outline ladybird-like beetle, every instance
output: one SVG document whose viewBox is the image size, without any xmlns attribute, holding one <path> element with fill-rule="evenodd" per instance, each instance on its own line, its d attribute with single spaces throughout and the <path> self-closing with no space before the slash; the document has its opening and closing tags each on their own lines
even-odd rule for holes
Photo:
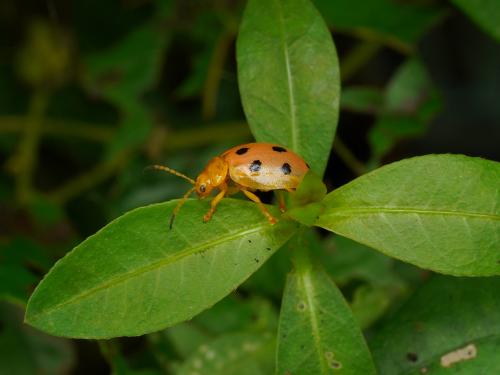
<svg viewBox="0 0 500 375">
<path fill-rule="evenodd" d="M 275 224 L 276 220 L 253 191 L 258 190 L 264 191 L 279 190 L 294 191 L 299 184 L 309 168 L 308 164 L 297 154 L 279 145 L 268 143 L 249 143 L 231 148 L 222 154 L 211 159 L 195 181 L 181 173 L 162 165 L 153 165 L 151 168 L 168 172 L 183 178 L 195 185 L 183 197 L 173 211 L 170 221 L 170 228 L 172 228 L 174 218 L 187 198 L 195 191 L 200 198 L 205 198 L 215 189 L 220 190 L 211 201 L 211 208 L 203 217 L 204 222 L 209 221 L 214 213 L 218 204 L 224 196 L 241 191 L 251 200 L 255 202 L 271 224 Z M 284 200 L 280 194 L 280 208 L 284 211 Z"/>
</svg>

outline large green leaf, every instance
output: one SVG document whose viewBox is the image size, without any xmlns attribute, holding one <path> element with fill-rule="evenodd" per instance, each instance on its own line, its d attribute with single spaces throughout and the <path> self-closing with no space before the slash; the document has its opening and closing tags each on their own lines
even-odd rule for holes
<svg viewBox="0 0 500 375">
<path fill-rule="evenodd" d="M 375 374 L 374 366 L 359 327 L 341 293 L 321 267 L 311 265 L 304 255 L 296 257 L 295 268 L 288 276 L 281 310 L 278 337 L 277 375 L 291 374 L 297 375 L 320 374 L 331 374 L 339 370 L 344 374 Z M 294 238 L 293 252 L 304 252 L 311 247 L 312 235 L 302 234 Z"/>
<path fill-rule="evenodd" d="M 178 216 L 172 230 L 168 229 L 168 220 L 177 200 L 133 210 L 114 221 L 78 246 L 64 258 L 58 262 L 36 289 L 28 304 L 26 319 L 31 325 L 55 335 L 86 338 L 103 338 L 117 336 L 139 335 L 161 329 L 191 318 L 216 302 L 232 291 L 263 264 L 294 232 L 296 224 L 282 220 L 272 227 L 254 203 L 239 200 L 225 199 L 211 221 L 205 224 L 201 219 L 209 207 L 208 202 L 193 200 L 187 202 Z"/>
<path fill-rule="evenodd" d="M 394 375 L 399 374 L 500 374 L 500 300 L 497 295 L 500 285 L 500 278 L 483 278 L 471 279 L 436 276 L 423 286 L 381 329 L 371 343 L 375 360 L 380 374 Z"/>
<path fill-rule="evenodd" d="M 379 250 L 386 254 L 410 263 L 439 272 L 457 275 L 491 275 L 500 274 L 499 252 L 500 236 L 500 163 L 482 159 L 456 155 L 430 155 L 403 160 L 383 167 L 359 178 L 330 193 L 324 200 L 324 211 L 315 224 Z"/>
<path fill-rule="evenodd" d="M 451 0 L 455 5 L 460 8 L 478 25 L 485 31 L 498 40 L 500 40 L 500 5 L 498 0 Z"/>
<path fill-rule="evenodd" d="M 340 81 L 337 55 L 329 32 L 320 15 L 308 0 L 250 0 L 245 11 L 237 42 L 238 77 L 243 106 L 253 134 L 258 141 L 267 141 L 285 145 L 291 148 L 304 158 L 315 172 L 321 176 L 324 172 L 335 133 L 338 116 Z"/>
</svg>

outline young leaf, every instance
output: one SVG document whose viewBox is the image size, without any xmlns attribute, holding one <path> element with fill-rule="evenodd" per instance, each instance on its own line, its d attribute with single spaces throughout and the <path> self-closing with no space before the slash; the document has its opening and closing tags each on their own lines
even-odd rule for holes
<svg viewBox="0 0 500 375">
<path fill-rule="evenodd" d="M 309 0 L 250 0 L 247 5 L 241 25 L 237 43 L 238 76 L 243 105 L 251 130 L 258 141 L 269 141 L 288 146 L 304 158 L 318 175 L 322 175 L 325 169 L 337 125 L 340 87 L 338 62 L 334 44 L 329 31 L 321 17 Z"/>
<path fill-rule="evenodd" d="M 177 201 L 153 205 L 134 210 L 117 219 L 79 245 L 63 259 L 59 261 L 38 286 L 28 304 L 26 319 L 29 324 L 54 335 L 84 338 L 102 338 L 139 335 L 161 329 L 189 319 L 215 303 L 233 290 L 262 265 L 295 232 L 295 224 L 282 220 L 272 227 L 254 203 L 239 200 L 225 199 L 210 222 L 203 223 L 202 218 L 209 206 L 208 202 L 193 200 L 187 201 L 178 216 L 171 231 L 168 227 L 168 220 Z"/>
<path fill-rule="evenodd" d="M 290 207 L 286 213 L 286 217 L 289 217 L 306 226 L 313 226 L 318 216 L 322 210 L 322 206 L 320 202 L 326 195 L 327 189 L 321 178 L 311 170 L 304 177 L 297 189 L 290 197 L 289 203 Z"/>
<path fill-rule="evenodd" d="M 500 163 L 492 161 L 458 155 L 429 155 L 408 159 L 385 166 L 359 178 L 330 193 L 323 202 L 324 210 L 317 221 L 316 225 L 372 247 L 386 254 L 421 267 L 448 274 L 476 276 L 500 274 L 500 257 L 498 251 L 500 228 L 500 208 L 499 199 Z"/>
<path fill-rule="evenodd" d="M 343 110 L 365 113 L 377 113 L 382 108 L 384 100 L 384 96 L 381 89 L 371 87 L 355 86 L 343 87 L 340 105 Z"/>
<path fill-rule="evenodd" d="M 312 266 L 304 256 L 296 255 L 295 269 L 288 276 L 281 309 L 278 337 L 277 375 L 292 374 L 296 375 L 307 374 L 332 374 L 336 369 L 345 374 L 375 374 L 374 366 L 360 330 L 350 310 L 341 293 L 320 266 Z M 306 237 L 302 234 L 294 238 L 294 252 L 301 252 L 311 245 L 311 236 Z"/>
<path fill-rule="evenodd" d="M 371 343 L 375 360 L 380 374 L 485 374 L 500 374 L 500 359 L 498 355 L 500 347 L 500 300 L 497 295 L 500 285 L 500 278 L 488 278 L 466 279 L 436 276 L 424 285 L 381 329 Z"/>
</svg>

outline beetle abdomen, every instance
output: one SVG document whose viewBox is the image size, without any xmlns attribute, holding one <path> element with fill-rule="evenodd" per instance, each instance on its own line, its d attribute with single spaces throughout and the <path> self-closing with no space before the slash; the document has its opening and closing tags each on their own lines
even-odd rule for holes
<svg viewBox="0 0 500 375">
<path fill-rule="evenodd" d="M 267 191 L 279 189 L 292 189 L 296 188 L 309 168 L 303 159 L 295 153 L 279 145 L 268 143 L 251 143 L 235 147 L 225 152 L 222 156 L 228 163 L 230 177 L 236 183 L 249 188 Z"/>
</svg>

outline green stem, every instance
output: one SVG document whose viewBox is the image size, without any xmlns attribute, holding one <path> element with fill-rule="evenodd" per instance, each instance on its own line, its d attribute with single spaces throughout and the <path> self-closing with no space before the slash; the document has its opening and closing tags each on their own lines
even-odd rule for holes
<svg viewBox="0 0 500 375">
<path fill-rule="evenodd" d="M 92 169 L 68 182 L 47 195 L 49 199 L 59 204 L 64 204 L 64 203 L 104 181 L 108 178 L 122 169 L 127 163 L 132 153 L 132 150 L 125 150 L 118 154 L 113 158 L 100 163 Z"/>
<path fill-rule="evenodd" d="M 28 204 L 33 195 L 33 190 L 32 183 L 34 171 L 36 165 L 38 148 L 41 131 L 41 126 L 48 103 L 49 97 L 48 92 L 41 90 L 36 90 L 31 99 L 27 123 L 24 129 L 24 133 L 19 145 L 17 153 L 14 158 L 16 173 L 16 194 L 18 201 L 22 204 Z"/>
<path fill-rule="evenodd" d="M 229 48 L 234 38 L 234 33 L 229 30 L 225 30 L 218 39 L 210 62 L 208 71 L 202 94 L 202 115 L 205 120 L 211 119 L 215 116 L 217 107 L 217 98 L 225 62 L 228 54 Z"/>
<path fill-rule="evenodd" d="M 309 244 L 307 240 L 308 236 L 307 237 L 306 232 L 309 228 L 302 227 L 293 238 L 292 249 L 293 250 L 291 258 L 292 263 L 298 275 L 310 272 L 312 269 L 312 264 L 309 252 Z"/>
<path fill-rule="evenodd" d="M 236 141 L 249 138 L 251 134 L 245 121 L 231 121 L 233 122 L 210 123 L 202 127 L 189 127 L 185 130 L 179 130 L 169 133 L 164 144 L 164 149 L 170 152 L 189 147 L 196 147 L 212 143 L 216 141 Z M 49 136 L 68 137 L 75 137 L 100 143 L 108 143 L 115 135 L 115 130 L 111 125 L 105 124 L 98 125 L 82 122 L 54 119 L 47 119 L 43 121 L 43 126 L 40 130 L 41 134 Z M 0 116 L 0 133 L 17 133 L 25 131 L 29 121 L 26 117 L 20 116 Z M 164 126 L 160 124 L 157 126 Z"/>
<path fill-rule="evenodd" d="M 82 138 L 83 139 L 96 142 L 107 142 L 115 135 L 115 130 L 111 127 L 104 124 L 101 125 L 93 124 L 71 120 L 47 119 L 43 119 L 42 127 L 39 129 L 41 135 L 54 136 L 62 136 Z M 0 133 L 15 133 L 26 130 L 29 125 L 29 119 L 25 116 L 0 116 Z"/>
<path fill-rule="evenodd" d="M 414 47 L 410 44 L 403 41 L 393 36 L 377 32 L 371 29 L 361 28 L 355 29 L 340 29 L 335 31 L 339 33 L 352 36 L 366 42 L 371 43 L 381 44 L 381 45 L 392 49 L 404 55 L 411 55 L 415 52 Z"/>
<path fill-rule="evenodd" d="M 380 43 L 372 41 L 362 41 L 351 50 L 340 62 L 340 66 L 341 78 L 343 82 L 347 81 L 353 76 L 374 57 L 376 53 L 378 53 L 382 46 Z"/>
<path fill-rule="evenodd" d="M 356 157 L 343 142 L 338 136 L 336 136 L 333 147 L 333 150 L 340 158 L 351 170 L 353 172 L 358 176 L 365 174 L 367 171 L 367 167 L 360 161 Z"/>
</svg>

